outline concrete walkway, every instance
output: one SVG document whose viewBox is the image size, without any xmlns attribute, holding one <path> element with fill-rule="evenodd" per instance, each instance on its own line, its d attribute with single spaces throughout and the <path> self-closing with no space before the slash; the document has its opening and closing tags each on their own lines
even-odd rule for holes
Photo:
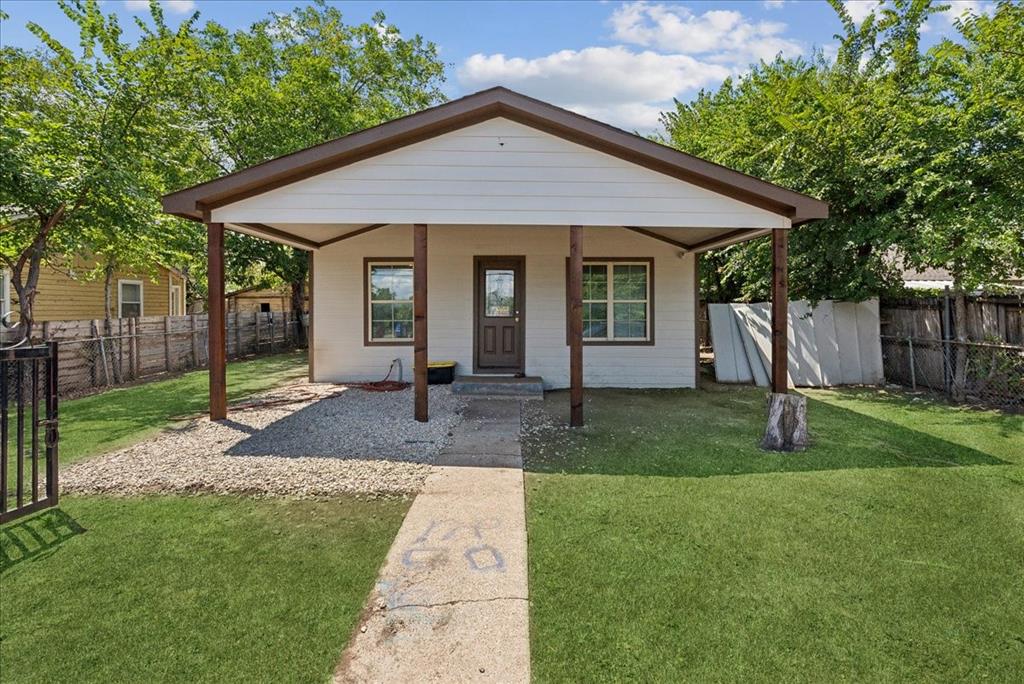
<svg viewBox="0 0 1024 684">
<path fill-rule="evenodd" d="M 379 682 L 466 681 L 528 682 L 530 676 L 526 531 L 522 461 L 519 445 L 520 405 L 516 400 L 475 399 L 469 403 L 462 423 L 454 430 L 451 445 L 439 455 L 437 467 L 413 503 L 390 550 L 355 637 L 346 650 L 335 676 L 335 682 Z"/>
</svg>

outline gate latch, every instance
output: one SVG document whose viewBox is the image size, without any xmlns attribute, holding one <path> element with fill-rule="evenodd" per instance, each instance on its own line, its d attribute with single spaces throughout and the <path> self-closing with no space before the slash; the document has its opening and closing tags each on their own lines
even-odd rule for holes
<svg viewBox="0 0 1024 684">
<path fill-rule="evenodd" d="M 55 447 L 57 444 L 59 439 L 58 428 L 58 421 L 57 417 L 52 419 L 44 419 L 37 421 L 37 426 L 46 428 L 45 441 L 47 447 Z"/>
</svg>

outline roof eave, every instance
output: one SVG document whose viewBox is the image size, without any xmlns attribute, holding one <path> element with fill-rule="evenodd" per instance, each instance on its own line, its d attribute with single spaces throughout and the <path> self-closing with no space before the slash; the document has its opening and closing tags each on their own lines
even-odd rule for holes
<svg viewBox="0 0 1024 684">
<path fill-rule="evenodd" d="M 165 196 L 161 199 L 165 212 L 201 222 L 206 211 L 314 175 L 496 117 L 504 117 L 694 184 L 789 218 L 794 225 L 828 216 L 828 205 L 817 199 L 693 156 L 592 119 L 503 88 L 493 88 L 315 146 L 301 150 Z"/>
</svg>

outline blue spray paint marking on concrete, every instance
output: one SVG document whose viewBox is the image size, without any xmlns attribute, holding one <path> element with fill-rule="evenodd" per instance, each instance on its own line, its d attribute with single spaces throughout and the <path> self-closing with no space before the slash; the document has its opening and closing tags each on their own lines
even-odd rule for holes
<svg viewBox="0 0 1024 684">
<path fill-rule="evenodd" d="M 494 547 L 485 544 L 467 549 L 464 554 L 470 568 L 476 571 L 494 571 L 503 572 L 505 569 L 505 563 L 503 555 Z"/>
<path fill-rule="evenodd" d="M 495 519 L 474 520 L 469 522 L 449 519 L 443 520 L 432 519 L 421 534 L 414 540 L 414 544 L 403 551 L 401 561 L 404 567 L 411 569 L 427 569 L 434 562 L 446 560 L 452 551 L 461 551 L 471 570 L 505 572 L 505 557 L 496 547 L 486 544 L 457 548 L 463 545 L 451 542 L 467 537 L 476 541 L 483 541 L 485 531 L 498 529 L 499 521 Z M 434 544 L 427 546 L 432 538 L 438 539 Z"/>
<path fill-rule="evenodd" d="M 447 554 L 447 550 L 442 548 L 420 547 L 413 547 L 405 550 L 402 555 L 402 562 L 405 567 L 412 569 L 423 569 L 429 567 L 431 558 L 444 558 Z"/>
</svg>

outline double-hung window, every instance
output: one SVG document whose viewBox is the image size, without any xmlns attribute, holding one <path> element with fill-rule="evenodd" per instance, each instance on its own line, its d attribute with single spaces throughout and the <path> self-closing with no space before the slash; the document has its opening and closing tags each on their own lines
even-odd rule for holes
<svg viewBox="0 0 1024 684">
<path fill-rule="evenodd" d="M 180 285 L 169 285 L 169 315 L 174 316 L 178 316 L 182 315 L 182 289 Z"/>
<path fill-rule="evenodd" d="M 413 342 L 413 265 L 411 261 L 397 260 L 368 260 L 366 264 L 367 330 L 367 342 L 371 344 L 408 344 Z"/>
<path fill-rule="evenodd" d="M 0 270 L 0 317 L 5 316 L 10 310 L 10 283 L 8 271 L 5 269 Z"/>
<path fill-rule="evenodd" d="M 140 317 L 143 315 L 143 284 L 141 280 L 119 280 L 118 285 L 119 317 L 123 318 Z"/>
<path fill-rule="evenodd" d="M 583 268 L 582 293 L 584 341 L 590 343 L 612 342 L 619 343 L 649 343 L 653 340 L 651 328 L 652 311 L 651 307 L 652 279 L 652 259 L 639 259 L 626 261 L 585 261 Z"/>
</svg>

